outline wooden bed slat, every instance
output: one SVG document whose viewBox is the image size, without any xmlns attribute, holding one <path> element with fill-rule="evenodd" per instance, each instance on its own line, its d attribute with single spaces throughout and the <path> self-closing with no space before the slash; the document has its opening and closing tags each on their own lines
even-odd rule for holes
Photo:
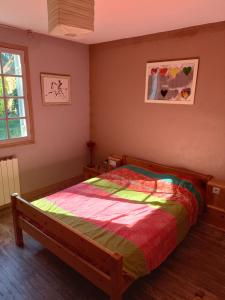
<svg viewBox="0 0 225 300">
<path fill-rule="evenodd" d="M 22 230 L 26 231 L 30 235 L 41 243 L 53 253 L 74 269 L 77 271 L 109 295 L 111 300 L 122 300 L 122 295 L 128 285 L 132 283 L 134 279 L 128 276 L 123 277 L 123 259 L 121 255 L 113 252 L 99 245 L 94 241 L 85 236 L 82 236 L 80 233 L 59 221 L 49 216 L 25 200 L 15 194 L 11 196 L 14 229 L 16 244 L 21 247 L 23 246 L 23 237 Z"/>
<path fill-rule="evenodd" d="M 21 217 L 19 217 L 19 224 L 21 228 L 53 253 L 70 266 L 83 275 L 94 284 L 98 287 L 103 289 L 107 294 L 111 292 L 110 285 L 111 284 L 110 280 L 110 276 L 104 273 L 88 262 L 81 257 L 77 255 L 49 236 L 44 233 L 32 224 L 27 221 Z"/>
<path fill-rule="evenodd" d="M 118 256 L 114 253 L 107 249 L 102 247 L 94 241 L 83 235 L 83 237 L 80 233 L 58 220 L 53 219 L 53 218 L 31 204 L 25 202 L 22 200 L 17 203 L 17 209 L 21 214 L 34 222 L 40 226 L 40 228 L 44 228 L 45 232 L 50 232 L 52 236 L 53 236 L 62 242 L 66 245 L 71 249 L 77 251 L 85 257 L 90 257 L 91 252 L 91 257 L 95 262 L 95 264 L 102 266 L 103 269 L 105 269 L 105 272 L 109 272 L 109 268 L 106 266 L 112 266 L 115 261 L 115 259 L 118 260 Z"/>
</svg>

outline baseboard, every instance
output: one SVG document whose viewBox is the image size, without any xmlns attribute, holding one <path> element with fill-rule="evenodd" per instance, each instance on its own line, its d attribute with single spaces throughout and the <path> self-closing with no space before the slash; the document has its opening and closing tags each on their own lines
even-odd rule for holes
<svg viewBox="0 0 225 300">
<path fill-rule="evenodd" d="M 10 203 L 8 204 L 7 204 L 0 206 L 0 212 L 8 209 L 11 207 L 11 203 Z"/>
<path fill-rule="evenodd" d="M 79 175 L 56 183 L 42 188 L 31 192 L 25 193 L 22 194 L 21 197 L 29 201 L 30 201 L 47 196 L 53 193 L 55 193 L 61 190 L 76 184 L 82 181 L 83 179 L 83 175 Z"/>
</svg>

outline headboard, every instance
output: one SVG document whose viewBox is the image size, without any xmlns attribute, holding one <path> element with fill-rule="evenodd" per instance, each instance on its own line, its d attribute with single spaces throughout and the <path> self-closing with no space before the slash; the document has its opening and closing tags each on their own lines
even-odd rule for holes
<svg viewBox="0 0 225 300">
<path fill-rule="evenodd" d="M 159 171 L 167 173 L 168 172 L 181 172 L 184 174 L 190 175 L 201 181 L 203 186 L 206 188 L 207 182 L 214 177 L 210 175 L 207 175 L 193 171 L 184 168 L 174 167 L 168 166 L 145 160 L 132 157 L 131 156 L 123 155 L 122 158 L 122 163 L 123 165 L 130 164 L 138 166 L 145 168 L 151 169 L 151 167 L 155 170 L 161 172 Z"/>
</svg>

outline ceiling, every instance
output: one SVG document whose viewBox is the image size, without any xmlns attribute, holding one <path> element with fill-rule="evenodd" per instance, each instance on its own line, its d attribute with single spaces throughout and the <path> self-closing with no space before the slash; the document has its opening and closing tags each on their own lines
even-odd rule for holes
<svg viewBox="0 0 225 300">
<path fill-rule="evenodd" d="M 166 31 L 197 25 L 216 22 L 225 20 L 225 0 L 187 0 L 185 1 L 177 0 L 95 0 L 95 31 L 92 33 L 85 34 L 75 38 L 73 40 L 88 44 L 104 42 L 119 39 Z M 39 33 L 48 34 L 47 0 L 0 0 L 0 23 L 24 29 L 28 29 Z"/>
</svg>

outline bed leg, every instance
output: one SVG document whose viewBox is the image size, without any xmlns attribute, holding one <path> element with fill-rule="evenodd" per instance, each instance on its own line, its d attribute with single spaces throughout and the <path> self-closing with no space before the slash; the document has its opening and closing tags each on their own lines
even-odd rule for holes
<svg viewBox="0 0 225 300">
<path fill-rule="evenodd" d="M 12 213 L 13 219 L 14 233 L 16 245 L 20 247 L 23 247 L 24 243 L 23 242 L 23 234 L 22 230 L 19 226 L 18 217 L 18 212 L 16 207 L 17 199 L 16 197 L 18 196 L 17 194 L 13 194 L 11 197 L 11 201 Z"/>
<path fill-rule="evenodd" d="M 123 260 L 122 256 L 116 253 L 115 252 L 114 257 L 116 261 L 117 262 L 113 265 L 111 275 L 111 280 L 112 287 L 110 296 L 110 300 L 121 300 L 123 299 L 122 294 L 123 296 L 122 287 L 123 279 L 122 274 Z"/>
<path fill-rule="evenodd" d="M 110 296 L 110 300 L 122 300 L 122 295 L 120 294 L 115 294 Z"/>
</svg>

